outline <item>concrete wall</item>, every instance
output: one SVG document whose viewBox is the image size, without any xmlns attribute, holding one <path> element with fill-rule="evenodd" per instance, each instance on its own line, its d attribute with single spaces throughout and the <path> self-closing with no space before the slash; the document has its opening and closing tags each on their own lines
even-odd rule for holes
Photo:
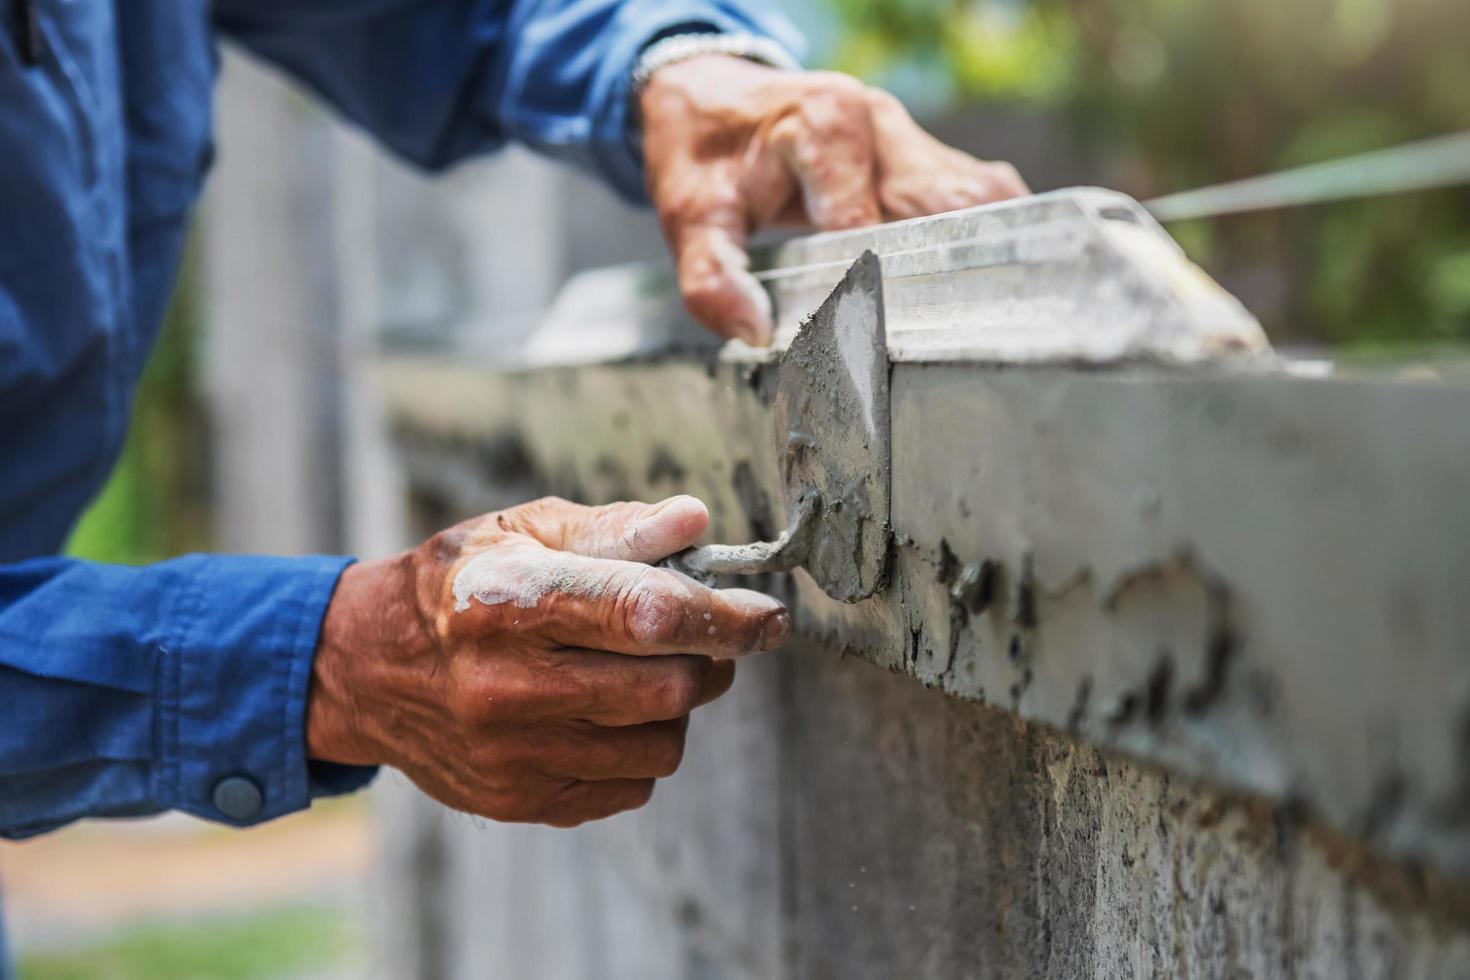
<svg viewBox="0 0 1470 980">
<path fill-rule="evenodd" d="M 393 880 L 425 886 L 438 911 L 425 934 L 397 922 L 392 942 L 427 939 L 434 954 L 414 963 L 412 976 L 578 978 L 1209 977 L 1461 977 L 1470 963 L 1470 910 L 1465 893 L 1431 877 L 1372 858 L 1339 835 L 1250 799 L 1225 796 L 1105 754 L 995 709 L 958 702 L 861 661 L 796 646 L 743 668 L 734 692 L 696 718 L 682 774 L 662 784 L 647 810 L 569 832 L 480 824 L 437 810 Z"/>
</svg>

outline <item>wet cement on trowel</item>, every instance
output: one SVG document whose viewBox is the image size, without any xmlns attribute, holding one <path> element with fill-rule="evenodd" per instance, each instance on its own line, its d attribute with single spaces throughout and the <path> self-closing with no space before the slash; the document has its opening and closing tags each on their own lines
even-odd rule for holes
<svg viewBox="0 0 1470 980">
<path fill-rule="evenodd" d="M 775 407 L 775 428 L 788 508 L 814 492 L 822 503 L 804 566 L 829 596 L 847 603 L 869 597 L 881 588 L 887 567 L 890 469 L 889 369 L 883 311 L 882 276 L 877 256 L 865 251 L 840 284 L 797 333 L 780 366 Z"/>
</svg>

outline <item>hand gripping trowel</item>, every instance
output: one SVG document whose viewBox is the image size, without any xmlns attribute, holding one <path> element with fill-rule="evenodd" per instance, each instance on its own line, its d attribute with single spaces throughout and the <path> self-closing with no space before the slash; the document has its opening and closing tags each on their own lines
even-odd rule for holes
<svg viewBox="0 0 1470 980">
<path fill-rule="evenodd" d="M 890 540 L 890 456 L 889 371 L 880 265 L 875 253 L 866 250 L 820 307 L 801 326 L 779 365 L 774 410 L 775 434 L 788 526 L 776 540 L 745 545 L 712 545 L 689 549 L 667 559 L 665 565 L 704 581 L 728 574 L 746 575 L 789 570 L 800 564 L 833 599 L 852 602 L 871 596 L 882 586 L 887 569 Z"/>
</svg>

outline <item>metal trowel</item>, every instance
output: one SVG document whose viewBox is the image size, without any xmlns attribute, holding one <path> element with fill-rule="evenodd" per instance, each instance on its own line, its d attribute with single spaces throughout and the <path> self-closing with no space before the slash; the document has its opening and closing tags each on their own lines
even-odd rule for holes
<svg viewBox="0 0 1470 980">
<path fill-rule="evenodd" d="M 745 545 L 711 545 L 686 550 L 666 560 L 665 565 L 707 582 L 719 575 L 752 575 L 803 567 L 830 597 L 850 603 L 873 595 L 882 585 L 887 570 L 890 539 L 890 457 L 889 372 L 880 263 L 873 251 L 859 257 L 833 292 L 801 326 L 778 367 L 774 414 L 776 441 L 788 526 L 776 540 Z"/>
</svg>

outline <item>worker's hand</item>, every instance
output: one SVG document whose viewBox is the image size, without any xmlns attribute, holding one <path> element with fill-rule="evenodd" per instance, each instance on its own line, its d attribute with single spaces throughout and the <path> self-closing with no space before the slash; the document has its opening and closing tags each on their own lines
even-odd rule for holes
<svg viewBox="0 0 1470 980">
<path fill-rule="evenodd" d="M 1011 164 L 982 161 L 942 144 L 920 128 L 895 97 L 837 73 L 782 71 L 730 56 L 708 55 L 669 65 L 656 71 L 640 95 L 645 163 L 651 196 L 676 259 L 681 290 L 692 314 L 720 334 L 756 345 L 769 344 L 772 331 L 770 300 L 749 272 L 744 248 L 749 232 L 772 223 L 810 223 L 822 229 L 840 229 L 940 212 L 1023 195 L 1028 189 Z"/>
<path fill-rule="evenodd" d="M 657 504 L 623 503 L 590 509 L 551 497 L 463 522 L 397 558 L 351 566 L 344 572 L 327 614 L 315 661 L 307 715 L 307 745 L 310 758 L 343 763 L 392 765 L 448 806 L 501 820 L 569 826 L 641 806 L 650 797 L 655 778 L 671 775 L 680 763 L 689 712 L 726 692 L 734 678 L 733 658 L 777 647 L 789 635 L 789 614 L 777 600 L 745 589 L 712 590 L 674 572 L 646 565 L 693 544 L 707 527 L 707 510 L 693 497 L 679 496 Z"/>
</svg>

